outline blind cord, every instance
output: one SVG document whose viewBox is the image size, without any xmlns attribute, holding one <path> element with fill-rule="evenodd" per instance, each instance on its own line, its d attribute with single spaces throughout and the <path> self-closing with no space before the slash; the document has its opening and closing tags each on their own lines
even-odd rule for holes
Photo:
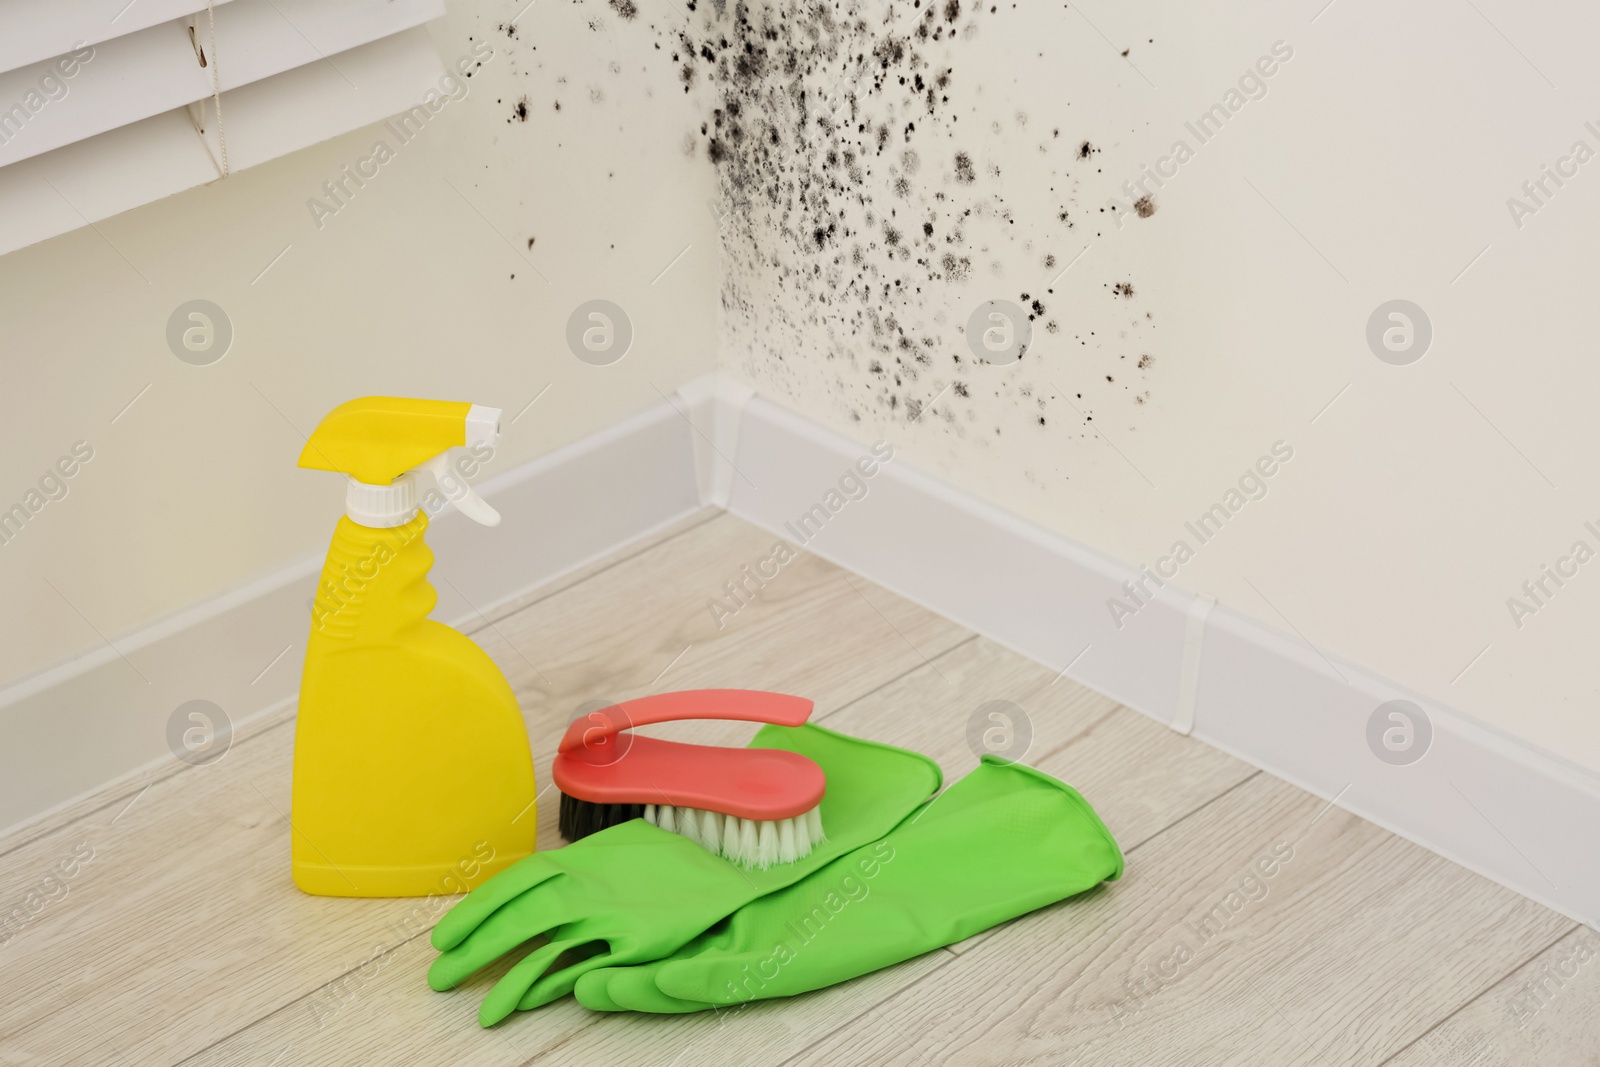
<svg viewBox="0 0 1600 1067">
<path fill-rule="evenodd" d="M 209 58 L 209 64 L 213 89 L 213 100 L 216 113 L 216 122 L 220 149 L 222 177 L 226 178 L 230 172 L 225 130 L 223 119 L 215 27 L 215 0 L 207 0 L 207 6 L 211 44 L 211 54 Z"/>
</svg>

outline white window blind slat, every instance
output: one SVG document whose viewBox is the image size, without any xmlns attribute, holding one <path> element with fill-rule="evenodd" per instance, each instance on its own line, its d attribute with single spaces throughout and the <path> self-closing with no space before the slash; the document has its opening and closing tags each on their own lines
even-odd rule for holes
<svg viewBox="0 0 1600 1067">
<path fill-rule="evenodd" d="M 227 93 L 223 99 L 230 164 L 235 169 L 248 168 L 410 109 L 432 94 L 438 96 L 445 68 L 426 30 L 419 27 L 355 48 L 341 56 L 337 72 L 327 64 L 311 64 Z M 205 139 L 215 156 L 218 152 L 214 129 L 207 129 Z"/>
<path fill-rule="evenodd" d="M 189 18 L 170 21 L 59 57 L 0 74 L 0 168 L 213 96 L 212 71 L 199 60 L 211 51 L 210 26 L 202 16 L 192 36 Z M 340 57 L 350 49 L 416 26 L 444 14 L 443 0 L 392 0 L 334 3 L 311 0 L 237 0 L 216 12 L 216 38 L 221 88 L 226 92 L 303 65 L 320 64 L 343 80 L 354 80 Z"/>
<path fill-rule="evenodd" d="M 0 255 L 136 207 L 218 179 L 214 130 L 201 138 L 183 107 L 0 168 Z M 229 91 L 222 96 L 231 169 L 244 169 L 407 110 L 439 90 L 445 72 L 426 29 L 417 27 L 342 52 L 336 71 L 326 63 L 307 64 Z"/>
<path fill-rule="evenodd" d="M 34 64 L 68 52 L 79 44 L 92 45 L 206 10 L 206 0 L 86 0 L 0 0 L 0 72 Z M 218 9 L 230 0 L 215 0 Z"/>
</svg>

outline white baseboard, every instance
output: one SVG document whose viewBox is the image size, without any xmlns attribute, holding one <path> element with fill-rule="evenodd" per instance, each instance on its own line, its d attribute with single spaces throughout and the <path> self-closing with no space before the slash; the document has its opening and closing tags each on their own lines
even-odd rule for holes
<svg viewBox="0 0 1600 1067">
<path fill-rule="evenodd" d="M 16 828 L 131 774 L 173 758 L 166 741 L 168 719 L 182 702 L 205 699 L 220 707 L 236 727 L 293 703 L 297 692 L 309 624 L 309 603 L 322 562 L 321 553 L 288 564 L 259 579 L 128 634 L 68 662 L 0 690 L 0 719 L 6 740 L 0 747 L 0 827 Z M 440 596 L 433 616 L 460 626 L 700 508 L 690 424 L 678 412 L 664 402 L 606 430 L 477 486 L 504 516 L 498 528 L 483 528 L 448 509 L 433 522 L 428 537 L 437 559 L 430 579 Z M 329 537 L 338 516 L 327 516 Z"/>
<path fill-rule="evenodd" d="M 433 531 L 440 619 L 467 622 L 708 503 L 723 508 L 996 641 L 1582 922 L 1600 923 L 1600 856 L 1582 834 L 1600 823 L 1600 777 L 1171 584 L 1118 630 L 1105 606 L 1138 571 L 892 460 L 864 480 L 866 495 L 827 512 L 824 498 L 869 450 L 718 375 L 687 385 L 677 398 L 480 486 L 506 519 L 492 531 L 446 515 Z M 8 743 L 0 754 L 0 826 L 21 822 L 164 758 L 166 718 L 185 699 L 212 699 L 240 723 L 293 701 L 307 626 L 306 605 L 321 558 L 310 558 L 115 642 L 120 653 L 107 647 L 0 692 Z M 1424 707 L 1435 732 L 1426 757 L 1404 768 L 1382 763 L 1366 746 L 1366 721 L 1377 705 L 1399 697 Z M 823 503 L 826 517 L 814 533 L 796 531 L 799 519 Z"/>
<path fill-rule="evenodd" d="M 1600 777 L 1244 616 L 1168 584 L 1119 630 L 1106 606 L 1139 571 L 922 474 L 896 459 L 867 480 L 867 496 L 847 503 L 804 543 L 813 552 L 1150 716 L 1184 731 L 1579 921 L 1600 925 L 1600 851 L 1592 847 L 1592 829 L 1600 825 Z M 742 406 L 729 510 L 797 544 L 797 523 L 869 449 L 759 397 Z M 1435 735 L 1425 757 L 1406 767 L 1378 760 L 1366 743 L 1366 722 L 1378 705 L 1397 697 L 1413 701 L 1429 715 Z"/>
</svg>

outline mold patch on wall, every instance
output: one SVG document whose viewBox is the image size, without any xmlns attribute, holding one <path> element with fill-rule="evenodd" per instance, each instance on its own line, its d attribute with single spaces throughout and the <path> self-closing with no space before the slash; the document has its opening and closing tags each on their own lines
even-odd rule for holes
<svg viewBox="0 0 1600 1067">
<path fill-rule="evenodd" d="M 698 0 L 654 11 L 617 0 L 578 0 L 593 30 L 649 35 L 653 49 L 649 73 L 657 90 L 685 94 L 701 119 L 683 134 L 682 149 L 716 170 L 719 194 L 706 206 L 719 232 L 722 365 L 767 394 L 858 436 L 869 432 L 916 441 L 920 460 L 935 470 L 956 466 L 977 446 L 1037 488 L 1059 485 L 1089 464 L 1110 463 L 1096 429 L 1132 433 L 1157 404 L 1155 316 L 1139 280 L 1083 252 L 1115 219 L 1103 209 L 1111 176 L 1101 174 L 1102 148 L 1120 135 L 1092 112 L 1018 88 L 1017 65 L 1055 63 L 1031 42 L 1037 14 L 959 0 L 890 3 Z M 981 361 L 966 335 L 970 315 L 989 300 L 1022 308 L 1033 338 L 1018 361 L 1001 367 Z M 1126 224 L 1155 225 L 1156 202 L 1146 197 Z"/>
<path fill-rule="evenodd" d="M 1117 427 L 1132 427 L 1150 399 L 1154 319 L 1130 277 L 1096 278 L 1083 266 L 1064 289 L 1065 270 L 1108 218 L 1083 188 L 1099 167 L 1099 129 L 1087 128 L 1066 102 L 1012 99 L 1005 69 L 973 51 L 984 36 L 1020 32 L 1012 12 L 964 2 L 822 5 L 777 0 L 763 5 L 722 4 L 670 41 L 676 78 L 705 108 L 695 147 L 718 170 L 721 198 L 711 209 L 721 220 L 723 344 L 731 368 L 758 388 L 832 422 L 903 434 L 936 429 L 961 448 L 1013 434 L 1051 433 L 1053 439 L 1091 439 L 1097 410 L 1113 415 Z M 1013 302 L 1030 318 L 1035 341 L 1015 365 L 1000 367 L 979 362 L 965 335 L 970 311 L 989 299 Z M 1058 462 L 1041 462 L 1029 480 L 1066 475 Z M 1089 289 L 1112 295 L 1096 306 L 1083 300 Z M 1138 208 L 1141 220 L 1155 214 L 1153 201 Z"/>
</svg>

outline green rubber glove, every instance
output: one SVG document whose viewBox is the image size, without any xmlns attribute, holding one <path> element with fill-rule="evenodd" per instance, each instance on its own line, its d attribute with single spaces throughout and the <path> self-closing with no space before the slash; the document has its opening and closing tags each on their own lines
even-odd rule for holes
<svg viewBox="0 0 1600 1067">
<path fill-rule="evenodd" d="M 448 990 L 482 967 L 541 934 L 549 940 L 519 962 L 491 989 L 479 1011 L 480 1024 L 490 1027 L 518 1009 L 532 1009 L 569 994 L 581 974 L 598 967 L 645 962 L 667 956 L 745 904 L 796 881 L 894 828 L 941 786 L 937 764 L 916 753 L 843 735 L 809 724 L 798 727 L 763 726 L 750 747 L 789 749 L 816 760 L 828 778 L 820 813 L 827 840 L 801 860 L 760 870 L 744 870 L 682 837 L 638 819 L 614 826 L 558 850 L 537 852 L 488 880 L 455 906 L 433 929 L 432 944 L 442 952 L 429 969 L 428 980 L 434 990 Z"/>
<path fill-rule="evenodd" d="M 637 966 L 596 969 L 585 974 L 576 985 L 577 1000 L 591 1009 L 667 1013 L 705 1010 L 820 989 L 928 952 L 1120 876 L 1124 862 L 1117 844 L 1091 807 L 1075 790 L 1038 770 L 985 755 L 980 766 L 879 841 L 860 847 L 797 883 L 752 902 L 669 957 Z"/>
</svg>

